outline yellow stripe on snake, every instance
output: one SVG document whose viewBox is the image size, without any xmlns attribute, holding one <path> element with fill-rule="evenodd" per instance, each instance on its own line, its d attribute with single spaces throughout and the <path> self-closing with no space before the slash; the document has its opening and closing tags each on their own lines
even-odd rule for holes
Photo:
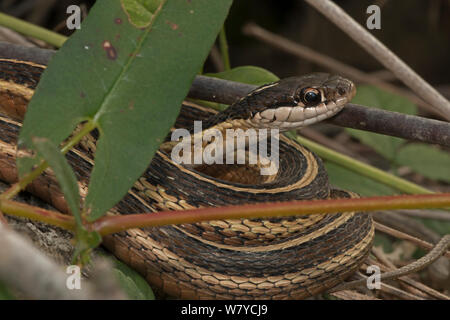
<svg viewBox="0 0 450 320">
<path fill-rule="evenodd" d="M 338 284 L 355 271 L 368 254 L 375 233 L 370 215 L 354 212 L 334 214 L 265 219 L 246 219 L 211 221 L 189 224 L 129 230 L 103 238 L 103 244 L 118 257 L 141 273 L 157 293 L 177 298 L 202 299 L 300 299 L 320 293 Z M 172 160 L 170 151 L 173 146 L 169 141 L 156 154 L 147 170 L 120 203 L 109 214 L 129 214 L 142 212 L 168 210 L 183 210 L 192 208 L 282 201 L 356 197 L 354 193 L 331 189 L 321 160 L 310 151 L 280 134 L 279 141 L 279 167 L 276 173 L 265 176 L 260 175 L 261 163 L 253 165 L 241 164 L 183 165 Z M 354 84 L 341 77 L 315 73 L 310 75 L 285 79 L 260 87 L 224 111 L 219 113 L 191 103 L 184 103 L 174 128 L 192 128 L 194 121 L 203 121 L 203 129 L 216 129 L 223 133 L 227 128 L 288 130 L 315 123 L 338 113 L 355 94 Z M 0 178 L 11 183 L 17 180 L 15 165 L 17 135 L 29 101 L 45 66 L 11 59 L 0 59 Z M 85 194 L 94 157 L 95 145 L 95 134 L 83 140 L 67 157 L 73 167 Z M 67 212 L 67 206 L 52 174 L 48 170 L 26 189 L 44 199 L 61 211 Z"/>
</svg>

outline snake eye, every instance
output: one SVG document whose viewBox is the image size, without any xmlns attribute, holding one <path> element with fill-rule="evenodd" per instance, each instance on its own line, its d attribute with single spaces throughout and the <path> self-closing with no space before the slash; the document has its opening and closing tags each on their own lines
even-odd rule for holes
<svg viewBox="0 0 450 320">
<path fill-rule="evenodd" d="M 320 91 L 314 88 L 303 88 L 300 93 L 300 97 L 302 102 L 307 106 L 308 106 L 319 103 L 321 100 L 321 95 Z"/>
</svg>

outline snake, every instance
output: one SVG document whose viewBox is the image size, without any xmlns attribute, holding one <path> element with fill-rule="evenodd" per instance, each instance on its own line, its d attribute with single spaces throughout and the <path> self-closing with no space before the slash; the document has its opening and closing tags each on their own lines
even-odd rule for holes
<svg viewBox="0 0 450 320">
<path fill-rule="evenodd" d="M 368 255 L 374 238 L 374 228 L 371 215 L 360 212 L 342 212 L 335 214 L 320 214 L 271 218 L 229 219 L 157 227 L 131 229 L 103 237 L 103 245 L 117 257 L 140 273 L 147 281 L 158 296 L 185 299 L 304 299 L 326 291 L 343 282 L 356 271 Z M 355 85 L 351 81 L 336 75 L 314 73 L 302 76 L 286 78 L 259 87 L 221 112 L 187 101 L 183 102 L 180 113 L 172 130 L 184 128 L 191 134 L 194 121 L 202 121 L 203 130 L 214 129 L 224 133 L 228 129 L 279 130 L 278 142 L 279 166 L 275 173 L 261 175 L 262 161 L 252 164 L 208 164 L 188 165 L 172 160 L 170 150 L 174 150 L 169 137 L 153 158 L 148 168 L 119 203 L 109 211 L 109 215 L 175 210 L 270 202 L 359 197 L 356 193 L 331 187 L 322 160 L 310 150 L 285 136 L 283 132 L 316 123 L 337 114 L 356 93 Z M 17 154 L 17 138 L 27 106 L 46 66 L 30 61 L 2 58 L 0 64 L 0 179 L 10 183 L 17 181 L 15 158 Z M 66 155 L 79 181 L 81 196 L 86 194 L 90 171 L 94 163 L 95 142 L 99 134 L 94 132 L 84 139 Z M 62 212 L 68 212 L 67 205 L 51 170 L 47 170 L 27 187 L 28 191 L 45 200 Z"/>
</svg>

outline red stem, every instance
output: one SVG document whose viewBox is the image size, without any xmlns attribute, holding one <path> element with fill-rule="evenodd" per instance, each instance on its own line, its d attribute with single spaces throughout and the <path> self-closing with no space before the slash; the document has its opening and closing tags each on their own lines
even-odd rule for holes
<svg viewBox="0 0 450 320">
<path fill-rule="evenodd" d="M 234 206 L 207 208 L 179 211 L 163 211 L 155 213 L 122 215 L 118 216 L 109 216 L 98 219 L 90 225 L 90 228 L 97 231 L 103 235 L 119 232 L 127 229 L 139 227 L 151 227 L 172 224 L 191 223 L 208 220 L 232 219 L 264 217 L 277 217 L 281 216 L 329 213 L 352 211 L 371 211 L 378 210 L 435 208 L 450 207 L 450 193 L 444 193 L 440 194 L 414 195 L 389 196 L 351 199 L 318 200 L 304 201 L 297 201 L 278 203 L 268 203 Z"/>
<path fill-rule="evenodd" d="M 44 209 L 26 204 L 18 202 L 11 200 L 3 199 L 1 200 L 0 209 L 5 213 L 10 214 L 15 216 L 19 216 L 43 222 L 61 227 L 67 230 L 74 230 L 75 226 L 75 222 L 73 216 L 66 215 L 61 213 Z"/>
</svg>

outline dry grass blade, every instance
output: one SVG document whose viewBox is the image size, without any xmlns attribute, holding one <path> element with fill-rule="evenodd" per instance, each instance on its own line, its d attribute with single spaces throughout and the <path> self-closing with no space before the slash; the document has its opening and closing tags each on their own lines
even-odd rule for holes
<svg viewBox="0 0 450 320">
<path fill-rule="evenodd" d="M 375 228 L 379 231 L 397 238 L 410 241 L 420 247 L 426 250 L 431 250 L 434 246 L 430 243 L 417 238 L 389 227 L 383 225 L 379 223 L 375 222 Z M 448 251 L 442 255 L 448 257 L 446 258 L 450 258 L 450 251 L 446 250 Z"/>
<path fill-rule="evenodd" d="M 409 91 L 381 80 L 375 76 L 361 71 L 349 65 L 343 63 L 335 59 L 302 45 L 294 42 L 276 34 L 272 33 L 253 23 L 249 23 L 243 27 L 243 31 L 246 35 L 254 37 L 274 47 L 298 57 L 312 62 L 346 76 L 355 81 L 374 85 L 391 92 L 405 97 L 414 103 L 426 109 L 431 112 L 436 113 L 433 107 Z"/>
<path fill-rule="evenodd" d="M 384 281 L 404 276 L 411 273 L 416 272 L 426 267 L 436 260 L 446 252 L 447 248 L 450 247 L 450 235 L 446 235 L 437 243 L 429 253 L 416 261 L 400 268 L 399 269 L 381 274 L 380 281 Z M 366 284 L 367 279 L 363 279 L 345 283 L 336 287 L 332 289 L 333 292 L 336 291 L 346 290 L 360 286 Z M 386 285 L 382 282 L 382 286 Z M 394 291 L 397 293 L 399 291 Z"/>
<path fill-rule="evenodd" d="M 421 291 L 425 298 L 432 298 L 446 300 L 450 299 L 447 295 L 441 293 L 434 289 L 429 287 L 424 284 L 413 279 L 408 276 L 403 276 L 398 279 L 401 285 L 409 290 L 413 290 L 415 294 L 420 295 Z M 392 270 L 397 270 L 396 266 L 390 261 L 388 259 L 382 250 L 376 247 L 372 247 L 372 252 L 379 261 L 385 265 L 380 265 L 380 269 L 385 272 L 394 271 Z M 373 264 L 376 262 L 368 262 L 369 263 Z"/>
</svg>

